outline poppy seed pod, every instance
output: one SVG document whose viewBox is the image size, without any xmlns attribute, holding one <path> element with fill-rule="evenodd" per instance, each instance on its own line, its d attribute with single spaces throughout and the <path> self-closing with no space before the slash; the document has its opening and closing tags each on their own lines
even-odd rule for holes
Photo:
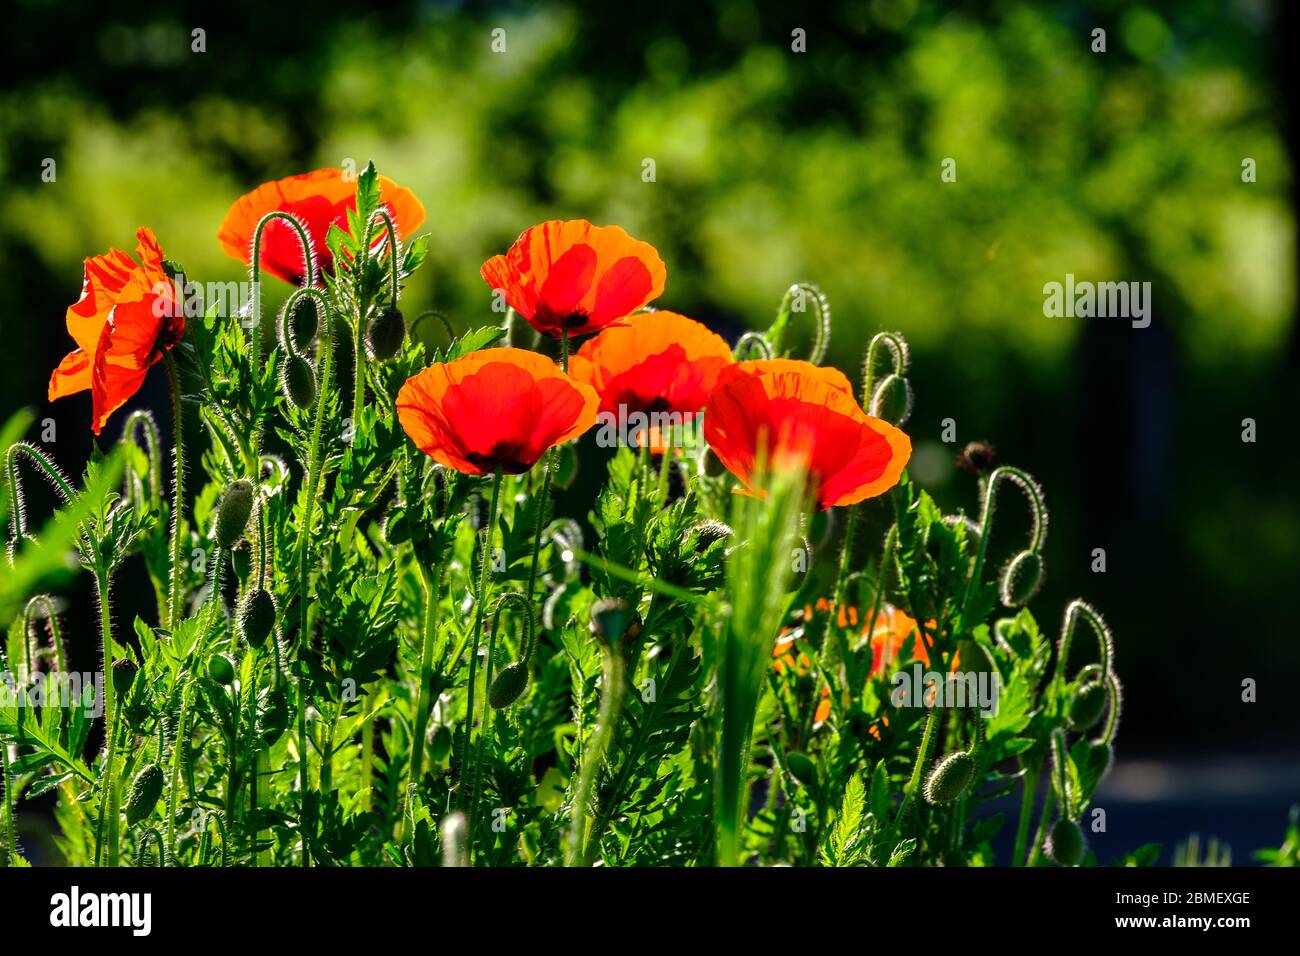
<svg viewBox="0 0 1300 956">
<path fill-rule="evenodd" d="M 975 775 L 976 765 L 974 757 L 969 752 L 959 751 L 944 756 L 933 768 L 925 784 L 924 791 L 925 800 L 932 804 L 941 804 L 950 802 L 960 797 L 970 785 Z"/>
<path fill-rule="evenodd" d="M 237 624 L 239 633 L 250 646 L 261 648 L 274 630 L 277 609 L 273 596 L 264 589 L 259 588 L 248 592 L 240 603 L 237 614 Z"/>
<path fill-rule="evenodd" d="M 1062 817 L 1056 821 L 1049 834 L 1046 846 L 1047 853 L 1054 862 L 1063 867 L 1077 866 L 1082 858 L 1085 847 L 1083 834 L 1077 824 L 1068 818 Z"/>
<path fill-rule="evenodd" d="M 159 765 L 151 763 L 142 768 L 135 776 L 130 786 L 124 805 L 129 825 L 135 825 L 147 818 L 153 811 L 162 795 L 164 783 L 164 775 Z"/>
<path fill-rule="evenodd" d="M 231 549 L 231 564 L 237 578 L 242 584 L 248 580 L 252 572 L 252 550 L 250 542 L 245 538 L 236 542 Z"/>
<path fill-rule="evenodd" d="M 888 374 L 879 384 L 872 395 L 868 412 L 872 416 L 883 420 L 896 426 L 904 424 L 911 415 L 913 400 L 912 390 L 907 379 L 896 374 Z"/>
<path fill-rule="evenodd" d="M 281 381 L 283 393 L 292 405 L 300 409 L 310 406 L 316 395 L 316 386 L 315 373 L 306 359 L 298 355 L 290 355 L 285 358 L 281 372 Z"/>
<path fill-rule="evenodd" d="M 590 610 L 590 631 L 602 645 L 609 646 L 617 644 L 622 640 L 633 620 L 633 615 L 626 601 L 614 598 L 597 601 Z"/>
<path fill-rule="evenodd" d="M 494 679 L 489 690 L 489 704 L 494 709 L 502 709 L 514 703 L 523 693 L 527 685 L 529 675 L 527 666 L 521 661 L 514 661 L 501 670 Z"/>
<path fill-rule="evenodd" d="M 1106 689 L 1102 681 L 1087 681 L 1077 689 L 1070 703 L 1067 716 L 1071 729 L 1078 731 L 1086 730 L 1096 724 L 1101 717 L 1106 706 L 1108 697 Z"/>
<path fill-rule="evenodd" d="M 125 696 L 130 690 L 133 685 L 138 669 L 136 664 L 131 659 L 124 658 L 113 661 L 111 675 L 114 691 L 120 696 Z"/>
<path fill-rule="evenodd" d="M 996 449 L 991 443 L 984 441 L 973 441 L 966 445 L 957 457 L 956 463 L 959 468 L 975 474 L 984 474 L 992 470 L 996 457 Z"/>
<path fill-rule="evenodd" d="M 1016 555 L 1007 565 L 1002 574 L 1000 592 L 1002 603 L 1008 607 L 1019 607 L 1028 603 L 1040 588 L 1043 577 L 1043 565 L 1041 557 L 1035 551 L 1025 550 Z"/>
<path fill-rule="evenodd" d="M 319 306 L 314 296 L 304 296 L 297 304 L 290 321 L 291 336 L 294 350 L 300 352 L 306 349 L 316 334 L 319 327 Z"/>
<path fill-rule="evenodd" d="M 234 682 L 235 674 L 233 663 L 226 656 L 218 654 L 213 656 L 208 662 L 208 675 L 214 681 L 224 686 L 229 686 Z"/>
<path fill-rule="evenodd" d="M 371 354 L 377 359 L 383 361 L 395 357 L 400 351 L 405 337 L 406 325 L 401 311 L 396 306 L 390 306 L 381 310 L 370 322 L 367 329 L 367 345 Z"/>
<path fill-rule="evenodd" d="M 252 511 L 254 492 L 254 485 L 247 479 L 239 479 L 227 486 L 218 505 L 216 520 L 215 537 L 218 547 L 231 549 L 243 535 Z"/>
<path fill-rule="evenodd" d="M 807 754 L 797 751 L 793 751 L 786 755 L 787 768 L 795 780 L 807 787 L 812 787 L 816 786 L 818 778 L 815 764 Z"/>
</svg>

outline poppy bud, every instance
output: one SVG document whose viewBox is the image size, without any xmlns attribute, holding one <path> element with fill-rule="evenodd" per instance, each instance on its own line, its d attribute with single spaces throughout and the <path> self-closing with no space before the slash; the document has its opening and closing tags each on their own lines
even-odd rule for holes
<svg viewBox="0 0 1300 956">
<path fill-rule="evenodd" d="M 395 357 L 400 351 L 404 340 L 406 328 L 401 311 L 396 306 L 390 306 L 380 311 L 370 322 L 367 331 L 367 345 L 372 355 L 377 359 L 383 361 Z"/>
<path fill-rule="evenodd" d="M 816 786 L 818 778 L 815 764 L 807 754 L 797 751 L 793 751 L 786 755 L 786 765 L 791 775 L 800 783 L 809 788 Z"/>
<path fill-rule="evenodd" d="M 1099 681 L 1089 681 L 1078 688 L 1069 704 L 1068 719 L 1071 729 L 1078 731 L 1086 730 L 1096 724 L 1101 717 L 1107 703 L 1107 693 L 1104 684 Z"/>
<path fill-rule="evenodd" d="M 1099 769 L 1098 780 L 1105 776 L 1109 769 L 1113 758 L 1113 751 L 1110 743 L 1103 740 L 1091 742 L 1091 753 L 1090 761 Z"/>
<path fill-rule="evenodd" d="M 1059 865 L 1065 867 L 1078 866 L 1084 851 L 1084 837 L 1078 825 L 1070 819 L 1063 817 L 1056 821 L 1051 830 L 1045 848 L 1050 858 Z"/>
<path fill-rule="evenodd" d="M 311 296 L 304 296 L 297 304 L 290 322 L 291 333 L 294 350 L 300 352 L 306 349 L 315 335 L 319 327 L 319 319 L 318 304 L 315 298 Z"/>
<path fill-rule="evenodd" d="M 240 603 L 237 614 L 237 624 L 239 633 L 250 646 L 261 648 L 274 630 L 277 609 L 273 596 L 264 589 L 259 588 L 248 592 Z"/>
<path fill-rule="evenodd" d="M 958 456 L 956 462 L 958 467 L 975 474 L 984 474 L 992 470 L 996 455 L 996 449 L 991 443 L 984 441 L 974 441 L 967 444 Z"/>
<path fill-rule="evenodd" d="M 135 776 L 130 786 L 124 805 L 129 825 L 134 825 L 146 819 L 153 811 L 161 797 L 164 784 L 164 775 L 159 765 L 151 763 L 142 768 Z"/>
<path fill-rule="evenodd" d="M 933 768 L 925 784 L 924 791 L 925 800 L 932 804 L 948 803 L 960 797 L 970 785 L 975 775 L 976 765 L 974 757 L 969 752 L 959 751 L 944 756 Z"/>
<path fill-rule="evenodd" d="M 210 678 L 221 685 L 228 686 L 234 682 L 235 674 L 233 663 L 223 655 L 217 654 L 210 659 L 208 665 L 208 673 Z"/>
<path fill-rule="evenodd" d="M 514 661 L 501 670 L 494 679 L 489 690 L 489 704 L 494 709 L 501 709 L 514 703 L 523 693 L 527 685 L 529 674 L 526 665 L 521 661 Z"/>
<path fill-rule="evenodd" d="M 590 610 L 590 630 L 600 643 L 607 646 L 619 643 L 632 622 L 633 616 L 625 600 L 613 598 L 599 600 Z"/>
<path fill-rule="evenodd" d="M 725 540 L 731 537 L 733 533 L 732 529 L 723 522 L 715 520 L 707 520 L 697 524 L 691 529 L 696 535 L 696 551 L 701 554 L 717 541 Z"/>
<path fill-rule="evenodd" d="M 1002 575 L 1000 592 L 1002 603 L 1008 607 L 1019 607 L 1027 604 L 1037 592 L 1042 583 L 1043 573 L 1043 565 L 1041 557 L 1035 551 L 1025 550 L 1016 555 L 1007 565 Z"/>
<path fill-rule="evenodd" d="M 222 548 L 231 548 L 243 535 L 252 510 L 254 489 L 252 482 L 247 479 L 239 479 L 227 486 L 217 507 L 215 537 L 217 545 Z"/>
<path fill-rule="evenodd" d="M 264 745 L 271 746 L 280 738 L 288 727 L 289 715 L 287 699 L 283 691 L 277 688 L 273 688 L 266 692 L 256 720 L 256 734 Z"/>
<path fill-rule="evenodd" d="M 958 642 L 958 652 L 957 661 L 962 670 L 973 673 L 995 673 L 995 667 L 986 649 L 979 643 L 972 639 L 963 639 Z"/>
<path fill-rule="evenodd" d="M 719 477 L 728 473 L 726 468 L 711 447 L 706 449 L 701 457 L 701 461 L 703 472 L 710 477 Z"/>
<path fill-rule="evenodd" d="M 451 751 L 452 741 L 451 729 L 444 725 L 438 727 L 434 733 L 429 748 L 430 757 L 436 761 L 444 760 Z"/>
<path fill-rule="evenodd" d="M 120 696 L 124 696 L 130 691 L 138 671 L 137 665 L 131 659 L 123 658 L 113 662 L 111 675 L 114 691 Z"/>
<path fill-rule="evenodd" d="M 282 379 L 282 389 L 289 402 L 298 408 L 306 408 L 314 401 L 316 393 L 315 373 L 306 359 L 297 355 L 290 355 L 285 358 L 281 371 Z"/>
<path fill-rule="evenodd" d="M 245 538 L 236 542 L 231 551 L 231 561 L 234 572 L 241 584 L 247 581 L 252 571 L 252 551 L 250 542 Z"/>
<path fill-rule="evenodd" d="M 869 414 L 896 426 L 904 424 L 910 416 L 913 400 L 911 386 L 906 378 L 896 374 L 888 374 L 877 386 L 871 398 L 869 409 Z"/>
</svg>

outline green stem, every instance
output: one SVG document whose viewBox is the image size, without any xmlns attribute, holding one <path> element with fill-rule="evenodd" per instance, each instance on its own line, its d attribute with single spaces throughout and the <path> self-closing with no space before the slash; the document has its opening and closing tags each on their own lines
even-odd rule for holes
<svg viewBox="0 0 1300 956">
<path fill-rule="evenodd" d="M 419 566 L 420 575 L 426 597 L 419 693 L 408 768 L 407 791 L 418 784 L 421 778 L 425 748 L 425 741 L 432 702 L 433 655 L 439 620 L 439 609 L 444 566 L 440 564 L 436 574 L 432 576 L 423 566 Z"/>
<path fill-rule="evenodd" d="M 898 829 L 904 821 L 911 804 L 920 785 L 924 769 L 928 764 L 939 716 L 939 708 L 935 706 L 929 709 L 920 747 L 902 802 L 894 822 L 894 830 Z"/>
<path fill-rule="evenodd" d="M 622 648 L 617 645 L 605 648 L 603 687 L 596 729 L 584 750 L 581 770 L 571 809 L 571 821 L 566 858 L 566 866 L 589 866 L 596 840 L 587 841 L 587 819 L 596 773 L 603 762 L 623 705 L 625 674 Z"/>
<path fill-rule="evenodd" d="M 174 439 L 174 468 L 170 534 L 171 573 L 169 587 L 168 616 L 168 629 L 173 632 L 181 621 L 181 560 L 185 463 L 182 408 L 179 377 L 174 360 L 169 351 L 163 351 L 163 357 L 169 380 L 172 408 Z"/>
<path fill-rule="evenodd" d="M 317 297 L 323 326 L 320 336 L 321 352 L 321 374 L 311 433 L 305 488 L 303 527 L 300 532 L 298 552 L 299 652 L 299 675 L 297 729 L 299 756 L 299 781 L 301 801 L 300 825 L 303 842 L 302 866 L 310 866 L 310 853 L 308 835 L 311 829 L 308 807 L 307 692 L 307 674 L 303 658 L 309 647 L 310 571 L 310 548 L 323 461 L 322 436 L 333 361 L 333 318 L 329 311 L 327 296 L 318 290 L 304 288 L 295 292 L 294 297 L 312 293 Z"/>
<path fill-rule="evenodd" d="M 462 787 L 472 779 L 474 768 L 466 765 L 471 759 L 472 752 L 470 748 L 475 712 L 474 703 L 478 658 L 492 557 L 491 548 L 502 480 L 502 470 L 498 465 L 495 470 L 488 519 L 482 533 L 480 578 L 470 645 L 470 658 L 467 693 L 466 722 L 462 751 Z M 474 821 L 470 820 L 467 824 L 469 836 L 467 845 L 472 848 L 473 826 Z M 468 804 L 462 795 L 461 805 L 463 810 Z"/>
<path fill-rule="evenodd" d="M 16 843 L 16 831 L 11 790 L 11 781 L 8 768 L 8 742 L 0 738 L 0 800 L 4 801 L 0 805 L 0 868 L 9 867 L 17 856 Z"/>
<path fill-rule="evenodd" d="M 1036 795 L 1041 768 L 1026 769 L 1026 774 L 1022 779 L 1022 798 L 1012 859 L 1012 866 L 1023 866 L 1025 857 L 1033 806 Z"/>
<path fill-rule="evenodd" d="M 191 703 L 190 686 L 186 684 L 181 687 L 181 705 L 177 727 L 177 733 L 172 745 L 172 750 L 167 805 L 166 833 L 167 837 L 167 856 L 173 856 L 175 845 L 175 819 L 177 794 L 179 787 L 179 774 L 181 761 L 187 748 L 188 724 Z"/>
<path fill-rule="evenodd" d="M 258 368 L 260 361 L 261 316 L 260 273 L 260 257 L 262 237 L 265 228 L 273 221 L 278 219 L 288 224 L 296 233 L 303 248 L 304 264 L 304 288 L 315 287 L 315 262 L 312 244 L 304 226 L 299 220 L 287 212 L 273 211 L 264 216 L 258 223 L 254 233 L 250 263 L 250 283 L 253 300 L 250 304 L 252 311 L 252 368 Z"/>
</svg>

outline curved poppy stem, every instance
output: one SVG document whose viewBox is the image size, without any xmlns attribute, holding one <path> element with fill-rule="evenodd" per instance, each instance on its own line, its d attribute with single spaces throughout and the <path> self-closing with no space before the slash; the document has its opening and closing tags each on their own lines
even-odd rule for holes
<svg viewBox="0 0 1300 956">
<path fill-rule="evenodd" d="M 462 789 L 469 781 L 470 777 L 465 771 L 474 769 L 467 764 L 472 763 L 470 746 L 475 713 L 475 686 L 482 627 L 492 559 L 491 546 L 496 519 L 503 474 L 500 465 L 495 468 L 488 518 L 482 536 L 479 585 L 470 645 L 470 658 L 467 693 L 466 724 L 462 750 Z M 469 821 L 470 844 L 472 845 L 473 821 Z M 462 809 L 467 806 L 467 801 L 461 799 Z"/>
<path fill-rule="evenodd" d="M 983 487 L 983 498 L 978 549 L 963 598 L 963 607 L 968 604 L 974 589 L 980 581 L 996 511 L 996 493 L 1001 482 L 1010 481 L 1022 490 L 1030 504 L 1031 518 L 1031 533 L 1027 550 L 1039 553 L 1045 541 L 1048 517 L 1041 491 L 1033 478 L 1020 469 L 1005 465 L 997 468 L 988 475 Z"/>
<path fill-rule="evenodd" d="M 302 866 L 310 866 L 308 795 L 308 761 L 306 720 L 307 698 L 307 675 L 303 657 L 309 646 L 310 570 L 310 548 L 323 462 L 322 449 L 322 434 L 333 363 L 333 319 L 330 313 L 328 297 L 320 290 L 313 287 L 303 287 L 293 293 L 286 305 L 286 314 L 291 314 L 291 306 L 296 304 L 298 298 L 311 296 L 317 299 L 323 324 L 320 335 L 321 351 L 321 376 L 313 419 L 305 484 L 305 501 L 303 526 L 300 532 L 298 552 L 299 652 L 298 724 L 299 780 L 302 803 L 300 825 L 303 844 Z"/>
<path fill-rule="evenodd" d="M 814 321 L 814 340 L 807 360 L 814 365 L 823 362 L 828 347 L 831 329 L 831 312 L 827 298 L 816 285 L 806 282 L 799 282 L 790 286 L 783 297 L 776 318 L 764 335 L 774 354 L 779 356 L 781 339 L 793 310 L 793 300 L 796 295 L 801 296 L 801 302 L 807 299 L 812 301 L 816 314 Z"/>
<path fill-rule="evenodd" d="M 185 453 L 183 437 L 183 422 L 179 375 L 174 360 L 169 351 L 163 351 L 163 360 L 167 371 L 171 396 L 174 438 L 174 467 L 170 533 L 171 573 L 169 583 L 168 616 L 168 630 L 173 632 L 180 622 L 181 588 L 181 543 L 185 464 Z"/>
<path fill-rule="evenodd" d="M 873 336 L 868 346 L 863 363 L 863 381 L 862 406 L 865 410 L 871 406 L 876 384 L 875 379 L 880 349 L 884 348 L 888 351 L 892 364 L 892 375 L 905 376 L 909 365 L 909 348 L 905 340 L 900 334 L 892 332 L 881 332 Z"/>
<path fill-rule="evenodd" d="M 22 623 L 24 638 L 24 647 L 27 657 L 25 664 L 27 668 L 27 676 L 31 675 L 34 655 L 32 649 L 30 635 L 33 611 L 38 604 L 42 606 L 49 633 L 51 649 L 53 653 L 56 671 L 60 673 L 66 672 L 66 658 L 64 644 L 55 606 L 50 596 L 42 593 L 34 596 L 23 606 Z"/>
<path fill-rule="evenodd" d="M 455 332 L 450 320 L 444 313 L 438 310 L 425 310 L 415 317 L 412 321 L 410 327 L 410 332 L 413 335 L 421 322 L 428 318 L 437 318 L 441 323 L 450 341 L 455 341 Z"/>
<path fill-rule="evenodd" d="M 297 234 L 303 249 L 305 287 L 314 287 L 316 281 L 315 258 L 314 249 L 304 224 L 292 214 L 282 211 L 273 211 L 262 217 L 255 228 L 250 263 L 252 342 L 252 367 L 257 368 L 260 360 L 261 314 L 260 276 L 261 270 L 260 260 L 262 236 L 265 229 L 272 221 L 279 220 L 288 223 Z"/>
</svg>

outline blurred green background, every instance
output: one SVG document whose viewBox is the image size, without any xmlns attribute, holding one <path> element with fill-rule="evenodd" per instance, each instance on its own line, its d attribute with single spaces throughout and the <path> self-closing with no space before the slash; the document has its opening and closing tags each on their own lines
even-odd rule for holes
<svg viewBox="0 0 1300 956">
<path fill-rule="evenodd" d="M 785 288 L 795 279 L 819 283 L 835 310 L 830 361 L 852 372 L 874 330 L 900 329 L 914 346 L 914 475 L 950 509 L 975 507 L 973 481 L 951 465 L 961 443 L 983 437 L 1043 482 L 1051 512 L 1047 589 L 1034 608 L 1053 633 L 1069 596 L 1092 599 L 1112 621 L 1128 697 L 1121 746 L 1131 752 L 1293 747 L 1298 725 L 1293 700 L 1300 663 L 1293 602 L 1300 563 L 1300 461 L 1293 426 L 1300 353 L 1297 337 L 1292 4 L 1259 2 L 941 4 L 914 0 L 821 3 L 816 10 L 744 0 L 554 4 L 320 3 L 298 9 L 241 0 L 210 8 L 142 0 L 128 6 L 12 0 L 0 104 L 0 414 L 29 404 L 58 423 L 57 456 L 75 471 L 89 450 L 88 399 L 44 402 L 49 371 L 69 347 L 62 316 L 80 290 L 82 256 L 133 245 L 133 230 L 147 223 L 194 280 L 239 279 L 241 267 L 221 253 L 214 234 L 229 203 L 262 181 L 317 167 L 371 159 L 426 203 L 432 254 L 406 296 L 408 313 L 441 307 L 463 328 L 493 319 L 478 266 L 532 222 L 561 216 L 619 223 L 660 249 L 670 274 L 661 304 L 708 322 L 731 337 L 769 322 Z M 1045 318 L 1043 284 L 1078 279 L 1151 281 L 1156 309 L 1150 329 L 1132 329 L 1125 320 Z M 1241 703 L 1241 680 L 1259 681 L 1259 703 Z M 139 399 L 162 406 L 161 375 Z M 1242 443 L 1242 419 L 1257 422 L 1258 442 Z M 1242 183 L 1242 159 L 1255 160 L 1258 181 Z M 940 442 L 945 418 L 955 420 L 957 444 Z M 1106 53 L 1091 52 L 1093 29 L 1106 30 Z M 956 182 L 941 182 L 943 159 L 956 159 Z M 193 28 L 205 30 L 206 53 L 191 52 Z M 806 30 L 806 53 L 791 51 L 793 29 Z M 1097 547 L 1106 549 L 1106 573 L 1089 569 Z M 41 181 L 44 159 L 56 160 L 56 182 Z M 505 30 L 505 53 L 490 49 L 496 28 Z M 655 160 L 655 182 L 642 181 L 645 159 Z M 1013 542 L 1016 517 L 997 532 Z"/>
</svg>

